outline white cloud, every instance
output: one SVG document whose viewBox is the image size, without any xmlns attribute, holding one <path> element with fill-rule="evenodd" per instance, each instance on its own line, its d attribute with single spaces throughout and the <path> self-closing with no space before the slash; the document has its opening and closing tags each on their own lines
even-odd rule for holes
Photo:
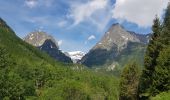
<svg viewBox="0 0 170 100">
<path fill-rule="evenodd" d="M 85 45 L 90 41 L 95 39 L 97 38 L 93 35 L 91 35 L 91 37 L 90 35 L 84 43 Z"/>
<path fill-rule="evenodd" d="M 45 25 L 49 24 L 47 25 L 50 25 L 52 21 L 50 20 L 49 21 L 50 17 L 48 16 L 36 16 L 32 17 L 28 16 L 25 16 L 24 19 L 25 21 L 30 22 L 36 24 Z M 54 23 L 56 21 L 54 20 L 53 20 Z"/>
<path fill-rule="evenodd" d="M 25 0 L 25 5 L 30 8 L 34 8 L 38 6 L 45 7 L 50 7 L 54 4 L 54 0 Z"/>
<path fill-rule="evenodd" d="M 50 28 L 54 27 L 53 28 L 59 27 L 63 27 L 67 24 L 67 20 L 66 22 L 62 22 L 63 20 L 55 18 L 57 17 L 50 16 L 46 15 L 48 16 L 33 16 L 35 17 L 29 16 L 24 16 L 23 19 L 25 21 L 31 23 L 36 26 L 38 26 L 38 28 L 42 26 L 44 27 L 43 29 L 45 29 L 45 27 L 50 27 Z"/>
<path fill-rule="evenodd" d="M 59 40 L 58 43 L 59 46 L 61 46 L 63 42 L 62 40 Z"/>
<path fill-rule="evenodd" d="M 88 38 L 89 42 L 91 40 L 93 40 L 97 38 L 93 35 L 89 36 Z"/>
<path fill-rule="evenodd" d="M 67 25 L 67 21 L 63 20 L 60 21 L 56 24 L 60 27 L 63 27 Z"/>
<path fill-rule="evenodd" d="M 98 28 L 105 28 L 105 25 L 108 24 L 109 20 L 110 20 L 112 15 L 111 14 L 111 9 L 110 0 L 90 0 L 87 2 L 75 2 L 71 3 L 71 5 L 69 6 L 71 6 L 69 14 L 69 18 L 73 19 L 74 23 L 73 25 L 77 25 L 81 23 L 81 22 L 85 22 L 86 21 L 94 24 L 98 26 Z"/>
<path fill-rule="evenodd" d="M 120 20 L 120 21 L 125 20 L 130 22 L 135 23 L 139 26 L 142 27 L 147 27 L 152 25 L 153 21 L 153 20 L 155 17 L 155 15 L 158 15 L 158 17 L 162 17 L 161 16 L 163 12 L 163 9 L 166 8 L 168 1 L 169 0 L 116 0 L 115 7 L 113 11 L 113 18 Z"/>
<path fill-rule="evenodd" d="M 33 8 L 37 6 L 38 2 L 38 0 L 26 0 L 25 3 L 25 5 L 29 7 L 29 8 Z"/>
</svg>

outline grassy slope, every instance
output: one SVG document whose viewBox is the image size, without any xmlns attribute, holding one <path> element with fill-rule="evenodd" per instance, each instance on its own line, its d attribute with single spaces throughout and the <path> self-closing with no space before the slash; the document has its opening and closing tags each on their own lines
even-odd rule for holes
<svg viewBox="0 0 170 100">
<path fill-rule="evenodd" d="M 40 52 L 39 50 L 28 44 L 24 42 L 19 38 L 15 35 L 15 34 L 7 25 L 3 23 L 3 26 L 1 22 L 0 27 L 0 48 L 2 48 L 6 50 L 6 51 L 10 56 L 10 62 L 14 64 L 10 68 L 9 74 L 10 73 L 15 73 L 21 80 L 23 91 L 19 96 L 21 96 L 24 98 L 29 98 L 30 100 L 35 99 L 42 99 L 49 100 L 47 99 L 58 100 L 64 100 L 69 98 L 71 100 L 84 100 L 88 99 L 97 100 L 103 100 L 107 98 L 111 100 L 116 100 L 118 97 L 118 81 L 115 77 L 111 76 L 103 75 L 87 70 L 72 70 L 68 67 L 78 66 L 76 65 L 66 65 L 60 62 L 57 62 L 44 53 Z M 10 98 L 19 98 L 16 96 L 11 94 L 9 94 L 12 96 L 4 95 Z M 36 86 L 37 82 L 37 81 L 42 84 L 40 86 Z M 27 86 L 32 89 L 32 90 L 31 94 L 30 91 L 26 87 Z M 16 84 L 10 81 L 10 82 L 14 84 L 14 88 Z M 1 72 L 5 69 L 0 69 Z M 0 89 L 3 88 L 3 84 Z M 18 92 L 17 90 L 14 92 Z M 7 89 L 8 91 L 8 88 L 4 88 Z"/>
</svg>

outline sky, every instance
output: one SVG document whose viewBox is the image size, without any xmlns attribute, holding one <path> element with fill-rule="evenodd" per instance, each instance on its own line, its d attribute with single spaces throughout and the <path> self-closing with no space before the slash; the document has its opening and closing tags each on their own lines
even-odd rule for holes
<svg viewBox="0 0 170 100">
<path fill-rule="evenodd" d="M 167 6 L 169 0 L 0 0 L 0 17 L 6 21 L 7 23 L 15 32 L 20 38 L 24 38 L 28 34 L 33 31 L 40 30 L 45 32 L 54 37 L 58 42 L 60 49 L 67 52 L 74 51 L 80 51 L 87 52 L 98 42 L 111 26 L 113 24 L 118 23 L 122 25 L 126 30 L 133 31 L 140 34 L 146 34 L 151 33 L 151 27 L 153 23 L 153 19 L 157 15 L 161 20 Z"/>
</svg>

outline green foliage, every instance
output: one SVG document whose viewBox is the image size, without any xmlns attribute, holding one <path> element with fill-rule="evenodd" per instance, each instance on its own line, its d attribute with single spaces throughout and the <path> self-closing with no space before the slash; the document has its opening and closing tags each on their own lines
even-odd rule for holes
<svg viewBox="0 0 170 100">
<path fill-rule="evenodd" d="M 163 21 L 162 25 L 161 25 L 158 18 L 157 18 L 154 20 L 154 24 L 152 30 L 153 30 L 153 34 L 147 49 L 144 62 L 145 63 L 144 66 L 145 67 L 143 71 L 142 75 L 140 79 L 140 86 L 139 90 L 140 98 L 142 100 L 149 99 L 149 97 L 154 96 L 162 92 L 167 91 L 170 89 L 170 55 L 169 57 L 170 49 L 170 24 L 169 26 L 170 18 L 170 5 L 169 5 L 165 15 L 164 23 Z"/>
<path fill-rule="evenodd" d="M 0 48 L 0 68 L 6 68 L 4 67 L 9 66 L 9 61 L 8 63 L 9 57 L 9 56 L 6 52 L 6 50 L 1 47 Z"/>
<path fill-rule="evenodd" d="M 143 60 L 145 52 L 146 46 L 145 44 L 137 43 L 130 42 L 129 41 L 128 46 L 125 50 L 121 51 L 120 55 L 118 56 L 116 60 L 119 64 L 119 68 L 120 67 L 124 66 L 133 59 L 136 59 L 134 60 L 138 62 L 137 63 L 141 66 L 143 66 L 144 61 Z"/>
<path fill-rule="evenodd" d="M 168 48 L 164 49 L 161 51 L 159 56 L 157 60 L 157 65 L 153 74 L 153 81 L 154 79 L 153 84 L 153 88 L 156 90 L 153 90 L 157 93 L 164 91 L 166 91 L 170 90 L 170 54 L 169 56 L 170 52 L 170 47 L 166 47 Z"/>
<path fill-rule="evenodd" d="M 151 98 L 151 100 L 169 100 L 170 98 L 170 92 L 163 92 L 160 94 L 156 95 L 156 96 Z"/>
<path fill-rule="evenodd" d="M 139 91 L 141 96 L 142 96 L 142 98 L 146 96 L 147 97 L 153 93 L 149 93 L 153 90 L 148 90 L 152 88 L 153 78 L 153 73 L 155 69 L 156 63 L 156 59 L 158 58 L 159 52 L 161 48 L 161 45 L 159 40 L 160 32 L 160 23 L 158 18 L 157 17 L 154 21 L 154 24 L 152 28 L 153 32 L 151 39 L 146 51 L 144 62 L 144 69 L 142 74 L 140 83 L 140 87 Z M 149 83 L 151 84 L 148 84 Z"/>
<path fill-rule="evenodd" d="M 113 76 L 102 74 L 97 73 L 87 69 L 72 69 L 76 67 L 80 65 L 66 64 L 56 61 L 51 58 L 46 54 L 33 47 L 19 39 L 15 34 L 5 23 L 5 22 L 0 20 L 0 100 L 57 100 L 112 100 L 117 100 L 119 91 L 118 87 L 119 81 Z"/>
<path fill-rule="evenodd" d="M 1 85 L 0 92 L 0 98 L 4 98 L 7 97 L 11 99 L 12 100 L 16 100 L 21 99 L 23 98 L 24 90 L 24 85 L 23 87 L 24 83 L 22 82 L 24 82 L 21 78 L 20 76 L 15 73 L 11 72 L 7 73 L 7 72 L 0 71 L 1 76 L 0 77 L 0 87 Z"/>
<path fill-rule="evenodd" d="M 169 31 L 170 29 L 170 4 L 169 4 L 166 11 L 163 25 L 168 28 Z"/>
<path fill-rule="evenodd" d="M 140 67 L 136 64 L 138 63 L 133 62 L 133 63 L 128 64 L 124 69 L 121 76 L 120 87 L 120 94 L 119 98 L 120 96 L 119 100 L 137 100 L 138 86 L 140 73 L 139 68 Z"/>
</svg>

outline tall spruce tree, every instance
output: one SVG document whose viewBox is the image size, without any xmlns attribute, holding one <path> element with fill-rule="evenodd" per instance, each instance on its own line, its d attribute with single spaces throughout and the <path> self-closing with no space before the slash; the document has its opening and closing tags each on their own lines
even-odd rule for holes
<svg viewBox="0 0 170 100">
<path fill-rule="evenodd" d="M 157 57 L 158 59 L 159 52 L 161 48 L 160 49 L 161 45 L 159 39 L 161 31 L 161 27 L 159 19 L 156 16 L 156 19 L 154 21 L 154 26 L 153 24 L 152 29 L 153 33 L 151 39 L 147 48 L 144 60 L 144 69 L 140 79 L 140 84 L 139 88 L 140 87 L 139 91 L 140 95 L 143 99 L 146 98 L 148 98 L 152 93 L 151 94 L 152 88 L 151 89 L 152 85 L 153 80 L 152 79 L 153 73 L 155 69 L 155 67 L 157 63 L 156 62 Z"/>
<path fill-rule="evenodd" d="M 170 1 L 166 10 L 165 16 L 163 24 L 163 26 L 168 28 L 170 31 Z"/>
<path fill-rule="evenodd" d="M 131 63 L 126 66 L 125 67 L 121 75 L 120 87 L 120 91 L 119 100 L 137 100 L 138 87 L 139 79 L 140 74 L 139 67 L 136 62 L 133 62 Z"/>
<path fill-rule="evenodd" d="M 155 70 L 153 76 L 153 81 L 154 79 L 153 83 L 153 86 L 155 89 L 154 93 L 155 92 L 157 94 L 161 92 L 167 91 L 170 90 L 170 54 L 169 56 L 170 52 L 170 46 L 165 48 L 160 52 L 159 58 L 158 56 L 157 63 L 158 63 L 156 67 L 155 66 Z"/>
<path fill-rule="evenodd" d="M 146 52 L 144 64 L 144 69 L 141 77 L 140 80 L 139 90 L 140 98 L 142 100 L 148 99 L 150 96 L 154 96 L 160 92 L 169 90 L 170 86 L 169 87 L 170 73 L 170 56 L 168 55 L 170 46 L 170 6 L 169 4 L 165 14 L 165 18 L 163 23 L 161 26 L 159 20 L 157 17 L 154 21 L 154 24 L 152 28 L 153 32 L 152 37 L 150 41 Z"/>
<path fill-rule="evenodd" d="M 162 49 L 160 51 L 159 56 L 156 61 L 157 61 L 157 66 L 156 64 L 155 70 L 153 76 L 153 81 L 154 79 L 152 86 L 153 86 L 155 90 L 154 91 L 155 94 L 157 94 L 161 92 L 170 90 L 170 54 L 169 56 L 170 52 L 170 4 L 169 4 L 166 11 L 165 16 L 165 18 L 163 24 L 163 28 L 161 33 L 160 40 L 162 45 Z"/>
<path fill-rule="evenodd" d="M 162 42 L 165 46 L 164 47 L 168 46 L 169 44 L 170 46 L 170 2 L 169 4 L 166 11 L 165 16 L 163 23 L 163 31 L 161 36 L 162 38 Z"/>
</svg>

